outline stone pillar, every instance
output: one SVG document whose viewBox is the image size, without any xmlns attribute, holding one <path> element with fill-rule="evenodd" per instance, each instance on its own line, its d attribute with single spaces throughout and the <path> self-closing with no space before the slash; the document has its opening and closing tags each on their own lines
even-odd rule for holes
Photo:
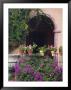
<svg viewBox="0 0 71 90">
<path fill-rule="evenodd" d="M 58 59 L 58 65 L 60 65 L 60 58 L 59 51 L 59 47 L 62 46 L 62 42 L 61 31 L 59 30 L 55 30 L 54 33 L 54 47 L 58 48 L 57 49 Z"/>
</svg>

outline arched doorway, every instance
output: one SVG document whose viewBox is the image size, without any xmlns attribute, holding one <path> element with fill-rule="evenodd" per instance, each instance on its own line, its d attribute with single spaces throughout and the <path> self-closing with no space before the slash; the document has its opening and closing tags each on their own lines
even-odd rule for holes
<svg viewBox="0 0 71 90">
<path fill-rule="evenodd" d="M 50 16 L 42 15 L 38 15 L 33 17 L 29 20 L 28 25 L 29 23 L 29 28 L 30 30 L 28 35 L 27 36 L 26 43 L 28 44 L 26 45 L 33 44 L 33 42 L 36 43 L 40 48 L 40 46 L 49 45 L 54 45 L 54 32 L 53 32 L 55 28 L 54 22 L 53 22 L 52 18 L 48 17 Z"/>
</svg>

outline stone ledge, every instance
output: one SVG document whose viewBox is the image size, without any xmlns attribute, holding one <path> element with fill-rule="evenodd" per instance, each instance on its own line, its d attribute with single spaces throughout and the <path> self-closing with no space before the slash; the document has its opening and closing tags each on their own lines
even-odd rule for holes
<svg viewBox="0 0 71 90">
<path fill-rule="evenodd" d="M 58 31 L 55 30 L 52 32 L 57 33 L 61 33 L 61 30 L 56 30 Z"/>
</svg>

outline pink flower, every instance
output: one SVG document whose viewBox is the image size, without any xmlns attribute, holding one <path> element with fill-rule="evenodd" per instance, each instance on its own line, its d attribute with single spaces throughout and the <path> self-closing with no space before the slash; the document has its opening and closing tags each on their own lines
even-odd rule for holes
<svg viewBox="0 0 71 90">
<path fill-rule="evenodd" d="M 19 63 L 24 63 L 25 61 L 25 59 L 24 58 L 20 58 L 19 61 Z"/>
<path fill-rule="evenodd" d="M 44 65 L 45 64 L 40 64 L 40 67 L 43 67 Z"/>
<path fill-rule="evenodd" d="M 40 72 L 35 72 L 34 75 L 34 80 L 37 81 L 43 81 L 43 78 Z"/>
</svg>

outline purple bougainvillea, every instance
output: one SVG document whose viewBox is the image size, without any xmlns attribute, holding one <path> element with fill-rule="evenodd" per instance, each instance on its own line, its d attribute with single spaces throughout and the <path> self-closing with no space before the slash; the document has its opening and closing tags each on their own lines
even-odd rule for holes
<svg viewBox="0 0 71 90">
<path fill-rule="evenodd" d="M 34 70 L 31 65 L 25 65 L 23 71 L 24 73 L 33 74 L 34 72 Z"/>
<path fill-rule="evenodd" d="M 16 75 L 17 74 L 21 73 L 20 72 L 20 67 L 18 63 L 16 63 L 14 67 Z"/>
<path fill-rule="evenodd" d="M 34 80 L 37 81 L 43 81 L 43 77 L 40 72 L 35 72 L 34 75 Z"/>
<path fill-rule="evenodd" d="M 54 61 L 54 62 L 51 66 L 54 68 L 58 66 L 58 62 L 56 61 Z"/>
<path fill-rule="evenodd" d="M 55 68 L 55 72 L 60 73 L 62 73 L 62 67 L 58 66 Z"/>
<path fill-rule="evenodd" d="M 57 55 L 54 56 L 54 60 L 53 64 L 50 65 L 54 68 L 58 67 L 58 59 Z"/>
<path fill-rule="evenodd" d="M 44 65 L 45 64 L 40 64 L 41 69 Z"/>
<path fill-rule="evenodd" d="M 26 60 L 23 58 L 19 58 L 18 62 L 19 60 L 19 63 L 24 63 Z"/>
<path fill-rule="evenodd" d="M 58 59 L 56 55 L 54 58 L 55 59 L 49 59 L 51 58 L 45 59 L 43 58 L 42 60 L 40 56 L 39 58 L 37 57 L 31 57 L 33 58 L 29 57 L 32 59 L 29 60 L 26 58 L 21 57 L 19 58 L 17 63 L 16 63 L 14 67 L 12 67 L 12 70 L 10 68 L 10 72 L 11 70 L 15 76 L 17 78 L 15 80 L 30 81 L 62 81 L 63 79 L 62 78 L 63 68 L 62 67 L 58 65 Z M 14 76 L 13 74 L 12 76 L 13 77 Z M 14 71 L 16 72 L 14 73 Z"/>
</svg>

